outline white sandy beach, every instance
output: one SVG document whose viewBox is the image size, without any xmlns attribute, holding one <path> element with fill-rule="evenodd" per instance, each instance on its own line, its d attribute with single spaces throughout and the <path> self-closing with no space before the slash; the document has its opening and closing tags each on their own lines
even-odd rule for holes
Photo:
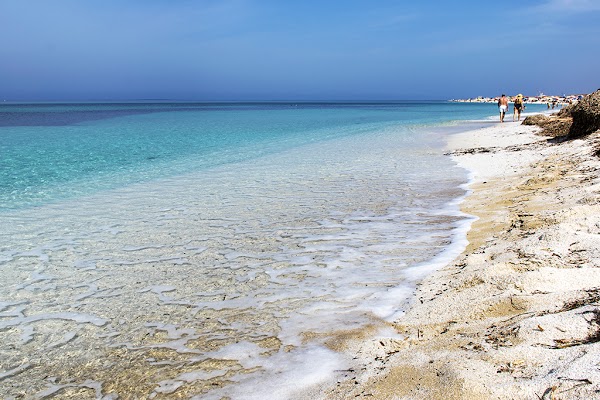
<svg viewBox="0 0 600 400">
<path fill-rule="evenodd" d="M 451 264 L 434 273 L 418 285 L 414 303 L 407 314 L 392 324 L 402 338 L 359 341 L 350 346 L 357 356 L 357 364 L 336 387 L 323 395 L 330 399 L 366 398 L 375 399 L 591 399 L 600 397 L 600 261 L 600 159 L 594 154 L 600 141 L 600 131 L 584 139 L 555 144 L 536 134 L 540 129 L 510 122 L 452 136 L 449 144 L 450 150 L 458 163 L 472 172 L 471 194 L 461 207 L 464 211 L 477 217 L 468 235 L 469 243 L 465 252 Z"/>
</svg>

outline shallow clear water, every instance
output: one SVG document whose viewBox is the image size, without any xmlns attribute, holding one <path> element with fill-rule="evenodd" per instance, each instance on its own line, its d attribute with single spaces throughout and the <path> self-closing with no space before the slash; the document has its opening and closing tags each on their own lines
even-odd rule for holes
<svg viewBox="0 0 600 400">
<path fill-rule="evenodd" d="M 315 384 L 333 379 L 349 360 L 331 344 L 350 332 L 385 329 L 385 322 L 400 316 L 413 290 L 414 281 L 433 266 L 449 260 L 461 250 L 469 219 L 458 211 L 457 200 L 463 197 L 466 174 L 443 155 L 444 131 L 440 126 L 451 126 L 462 120 L 484 119 L 496 110 L 488 104 L 401 103 L 397 104 L 147 104 L 16 105 L 0 108 L 1 183 L 0 246 L 0 398 L 61 396 L 79 398 L 194 398 L 291 398 Z"/>
</svg>

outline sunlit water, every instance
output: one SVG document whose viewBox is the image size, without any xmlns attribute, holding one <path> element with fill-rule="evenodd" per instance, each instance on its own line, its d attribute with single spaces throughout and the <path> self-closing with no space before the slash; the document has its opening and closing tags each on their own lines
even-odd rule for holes
<svg viewBox="0 0 600 400">
<path fill-rule="evenodd" d="M 349 355 L 334 350 L 330 340 L 343 333 L 380 328 L 401 315 L 409 300 L 416 280 L 461 252 L 470 219 L 459 212 L 457 203 L 465 193 L 466 172 L 456 167 L 442 151 L 446 134 L 458 121 L 484 119 L 495 112 L 494 106 L 440 103 L 346 104 L 185 104 L 15 105 L 0 107 L 0 274 L 0 398 L 127 398 L 278 399 L 293 398 L 314 385 L 332 380 L 348 363 Z"/>
</svg>

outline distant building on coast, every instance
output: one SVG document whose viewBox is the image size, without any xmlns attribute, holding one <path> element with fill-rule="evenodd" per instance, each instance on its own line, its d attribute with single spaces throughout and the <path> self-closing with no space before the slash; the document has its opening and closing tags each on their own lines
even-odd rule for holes
<svg viewBox="0 0 600 400">
<path fill-rule="evenodd" d="M 575 103 L 585 96 L 585 94 L 577 94 L 556 96 L 540 94 L 536 96 L 524 96 L 523 100 L 526 103 L 533 103 L 555 105 L 560 104 L 562 105 Z M 483 103 L 497 103 L 499 99 L 499 96 L 495 97 L 486 97 L 478 96 L 480 97 L 465 99 L 452 99 L 448 101 L 453 102 Z M 509 102 L 513 102 L 516 95 L 514 96 L 509 96 Z"/>
</svg>

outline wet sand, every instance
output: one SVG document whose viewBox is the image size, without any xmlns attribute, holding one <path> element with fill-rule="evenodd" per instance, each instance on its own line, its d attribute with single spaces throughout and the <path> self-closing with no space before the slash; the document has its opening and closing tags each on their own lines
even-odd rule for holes
<svg viewBox="0 0 600 400">
<path fill-rule="evenodd" d="M 565 399 L 600 398 L 600 161 L 595 153 L 600 143 L 600 131 L 584 139 L 558 144 L 536 134 L 540 129 L 509 122 L 478 130 L 454 135 L 449 142 L 449 151 L 458 163 L 472 172 L 471 193 L 462 205 L 462 210 L 477 217 L 468 235 L 469 243 L 464 253 L 453 262 L 423 280 L 417 287 L 414 302 L 406 314 L 392 324 L 400 338 L 358 340 L 349 346 L 355 354 L 356 365 L 344 373 L 335 387 L 321 393 L 325 399 L 365 398 L 374 399 Z"/>
</svg>

